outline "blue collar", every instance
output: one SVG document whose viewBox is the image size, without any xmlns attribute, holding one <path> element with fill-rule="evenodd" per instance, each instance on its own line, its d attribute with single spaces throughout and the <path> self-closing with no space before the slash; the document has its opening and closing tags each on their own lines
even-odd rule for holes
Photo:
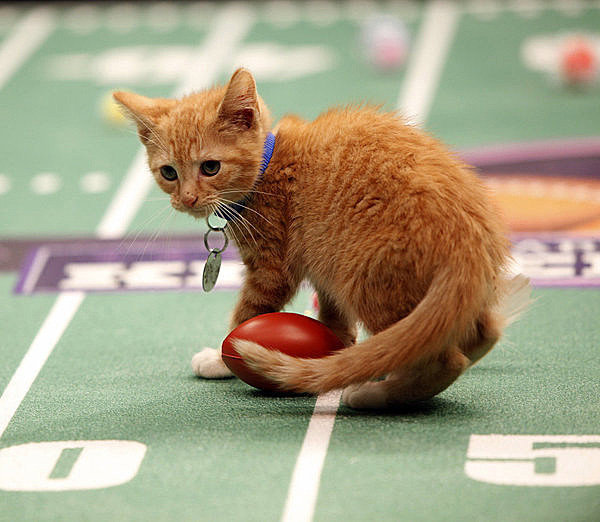
<svg viewBox="0 0 600 522">
<path fill-rule="evenodd" d="M 221 208 L 215 211 L 215 215 L 229 222 L 230 221 L 235 219 L 244 209 L 252 196 L 252 191 L 251 191 L 237 202 L 228 204 Z M 257 179 L 257 183 L 260 181 L 270 162 L 274 150 L 275 142 L 275 135 L 269 131 L 265 139 L 262 160 L 260 166 L 260 172 Z"/>
</svg>

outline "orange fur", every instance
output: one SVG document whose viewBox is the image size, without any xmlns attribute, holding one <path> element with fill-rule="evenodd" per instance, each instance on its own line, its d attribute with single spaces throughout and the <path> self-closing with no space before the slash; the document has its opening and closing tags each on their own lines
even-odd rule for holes
<svg viewBox="0 0 600 522">
<path fill-rule="evenodd" d="M 251 366 L 279 383 L 283 389 L 316 393 L 347 386 L 343 400 L 355 407 L 382 407 L 428 398 L 445 389 L 471 364 L 490 350 L 501 334 L 505 320 L 527 300 L 527 282 L 523 277 L 508 281 L 503 274 L 509 257 L 509 245 L 502 221 L 485 188 L 473 172 L 435 139 L 404 123 L 398 115 L 371 107 L 331 109 L 310 123 L 291 115 L 279 122 L 274 154 L 262 180 L 257 177 L 264 139 L 270 128 L 270 118 L 248 71 L 237 70 L 226 88 L 216 88 L 175 101 L 153 100 L 126 93 L 114 94 L 138 125 L 141 140 L 147 147 L 149 164 L 161 188 L 171 195 L 173 207 L 199 217 L 208 215 L 223 200 L 235 201 L 251 192 L 248 207 L 228 225 L 248 271 L 232 320 L 232 328 L 258 314 L 279 311 L 293 296 L 305 278 L 318 290 L 321 318 L 348 346 L 329 358 L 314 360 L 295 359 L 240 340 L 236 346 Z M 220 174 L 209 178 L 199 175 L 199 165 L 208 159 L 221 161 Z M 174 182 L 165 182 L 158 171 L 163 164 L 175 167 L 180 177 Z M 355 346 L 356 322 L 362 323 L 373 336 Z M 183 204 L 195 198 L 194 206 Z M 385 380 L 369 380 L 387 375 Z"/>
</svg>

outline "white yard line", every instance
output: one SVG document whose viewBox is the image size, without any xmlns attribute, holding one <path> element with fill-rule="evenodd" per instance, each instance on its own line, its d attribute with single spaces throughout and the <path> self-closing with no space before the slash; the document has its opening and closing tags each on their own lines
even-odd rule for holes
<svg viewBox="0 0 600 522">
<path fill-rule="evenodd" d="M 40 276 L 44 266 L 49 257 L 50 253 L 48 247 L 39 248 L 36 253 L 31 267 L 28 272 L 27 278 L 23 284 L 22 291 L 26 295 L 31 293 Z"/>
<path fill-rule="evenodd" d="M 84 292 L 64 292 L 59 295 L 19 366 L 13 375 L 0 399 L 0 437 L 1 437 L 31 386 L 73 317 L 77 311 L 85 296 Z"/>
<path fill-rule="evenodd" d="M 56 345 L 85 298 L 84 292 L 64 292 L 59 294 L 51 310 L 16 371 L 0 398 L 0 438 Z M 239 43 L 243 40 L 253 24 L 253 12 L 241 4 L 227 4 L 215 17 L 211 30 L 199 51 L 205 69 L 194 69 L 183 78 L 175 92 L 176 95 L 189 90 L 210 86 L 215 81 L 224 64 L 229 65 L 228 57 L 232 56 Z M 143 202 L 152 183 L 152 179 L 146 168 L 143 152 L 138 152 L 121 186 L 96 230 L 98 236 L 104 238 L 120 237 L 127 229 Z M 213 53 L 211 62 L 207 58 L 209 52 Z"/>
<path fill-rule="evenodd" d="M 453 40 L 459 17 L 459 10 L 455 3 L 447 1 L 439 0 L 427 5 L 425 17 L 407 66 L 406 78 L 398 100 L 397 105 L 409 122 L 421 126 L 425 121 L 430 109 L 449 48 Z"/>
<path fill-rule="evenodd" d="M 312 520 L 317 500 L 321 474 L 325 459 L 342 391 L 335 391 L 320 395 L 317 399 L 313 413 L 294 469 L 282 518 L 282 522 L 304 522 Z"/>
<path fill-rule="evenodd" d="M 14 74 L 41 45 L 45 42 L 48 37 L 54 30 L 56 25 L 53 10 L 45 7 L 40 7 L 31 10 L 18 22 L 7 37 L 2 42 L 0 49 L 0 88 L 1 90 Z"/>
<path fill-rule="evenodd" d="M 459 12 L 454 3 L 443 1 L 435 1 L 427 6 L 414 51 L 408 64 L 404 85 L 396 106 L 406 115 L 410 115 L 412 123 L 421 125 L 426 121 L 445 61 L 459 18 Z M 318 397 L 293 473 L 281 522 L 312 522 L 317 501 L 321 475 L 341 396 L 341 391 L 322 395 Z"/>
</svg>

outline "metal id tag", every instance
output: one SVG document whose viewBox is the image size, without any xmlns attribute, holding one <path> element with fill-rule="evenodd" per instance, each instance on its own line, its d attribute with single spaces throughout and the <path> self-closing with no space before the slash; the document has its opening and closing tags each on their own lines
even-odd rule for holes
<svg viewBox="0 0 600 522">
<path fill-rule="evenodd" d="M 221 264 L 221 252 L 216 250 L 211 250 L 208 257 L 203 270 L 202 288 L 206 292 L 210 292 L 214 287 L 217 281 L 219 275 Z"/>
</svg>

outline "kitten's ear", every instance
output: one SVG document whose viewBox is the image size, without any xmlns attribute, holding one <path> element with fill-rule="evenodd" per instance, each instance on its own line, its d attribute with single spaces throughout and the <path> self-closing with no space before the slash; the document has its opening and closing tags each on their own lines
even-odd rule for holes
<svg viewBox="0 0 600 522">
<path fill-rule="evenodd" d="M 175 104 L 175 100 L 150 98 L 129 92 L 119 91 L 113 93 L 113 97 L 118 104 L 122 107 L 126 116 L 137 124 L 139 137 L 143 144 L 147 144 L 158 119 L 169 111 Z"/>
<path fill-rule="evenodd" d="M 257 125 L 260 112 L 255 80 L 250 72 L 246 69 L 240 68 L 232 75 L 224 97 L 220 105 L 218 114 L 219 118 L 222 122 L 240 129 L 245 130 L 251 129 Z"/>
</svg>

